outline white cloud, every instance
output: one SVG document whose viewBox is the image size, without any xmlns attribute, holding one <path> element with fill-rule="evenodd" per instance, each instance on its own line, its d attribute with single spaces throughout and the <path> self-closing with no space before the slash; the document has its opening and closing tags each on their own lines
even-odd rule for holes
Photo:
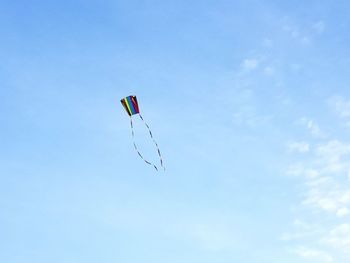
<svg viewBox="0 0 350 263">
<path fill-rule="evenodd" d="M 302 153 L 308 152 L 310 149 L 310 147 L 308 143 L 306 142 L 291 142 L 290 144 L 289 142 L 287 146 L 290 151 L 294 151 Z"/>
<path fill-rule="evenodd" d="M 311 39 L 311 34 L 310 36 L 301 31 L 300 29 L 296 24 L 292 23 L 286 23 L 282 28 L 283 31 L 287 33 L 290 37 L 299 43 L 303 45 L 308 45 L 312 42 Z"/>
<path fill-rule="evenodd" d="M 335 183 L 329 178 L 323 178 L 316 180 L 311 180 L 309 184 L 308 183 L 309 189 L 305 199 L 303 200 L 302 204 L 318 210 L 322 212 L 325 212 L 335 217 L 342 218 L 349 216 L 350 212 L 350 202 L 348 199 L 350 192 L 348 189 L 349 185 L 342 187 L 339 183 Z"/>
<path fill-rule="evenodd" d="M 299 72 L 303 69 L 302 65 L 301 65 L 297 63 L 294 63 L 290 64 L 290 66 L 291 70 L 295 72 Z"/>
<path fill-rule="evenodd" d="M 266 66 L 268 67 L 265 67 L 263 73 L 268 76 L 270 76 L 274 75 L 275 71 L 276 70 L 272 67 L 270 66 Z"/>
<path fill-rule="evenodd" d="M 305 45 L 307 45 L 311 44 L 311 38 L 307 36 L 302 36 L 304 37 L 300 38 L 300 42 Z"/>
<path fill-rule="evenodd" d="M 349 222 L 350 212 L 350 143 L 339 139 L 332 139 L 324 140 L 327 138 L 321 130 L 315 121 L 307 118 L 302 118 L 299 122 L 307 128 L 313 136 L 313 147 L 307 151 L 302 151 L 302 149 L 307 149 L 308 142 L 287 144 L 290 150 L 300 154 L 300 159 L 289 166 L 287 173 L 293 175 L 301 180 L 303 187 L 299 192 L 300 202 L 294 210 L 298 219 L 294 223 L 290 232 L 283 234 L 282 239 L 300 246 L 294 251 L 300 256 L 315 262 L 330 262 L 345 263 L 350 262 L 350 226 Z M 343 99 L 332 100 L 341 117 L 350 118 L 350 105 Z"/>
<path fill-rule="evenodd" d="M 287 168 L 286 173 L 288 175 L 295 176 L 299 176 L 303 175 L 304 171 L 304 167 L 300 164 L 293 164 L 291 165 Z"/>
<path fill-rule="evenodd" d="M 321 34 L 324 32 L 325 28 L 325 22 L 323 21 L 319 21 L 317 22 L 312 25 L 312 28 L 316 33 Z"/>
<path fill-rule="evenodd" d="M 345 251 L 346 253 L 350 254 L 350 224 L 341 224 L 339 225 L 338 225 L 332 229 L 327 237 L 323 239 L 323 243 L 324 242 L 332 246 L 333 248 Z"/>
<path fill-rule="evenodd" d="M 286 241 L 299 240 L 304 238 L 311 237 L 315 235 L 320 232 L 319 226 L 311 224 L 309 224 L 299 219 L 295 219 L 293 223 L 293 228 L 294 226 L 295 231 L 291 233 L 284 233 L 281 238 L 282 240 Z"/>
<path fill-rule="evenodd" d="M 293 21 L 285 21 L 284 25 L 282 26 L 282 30 L 287 33 L 290 37 L 299 43 L 303 45 L 308 45 L 312 43 L 313 42 L 313 38 L 317 35 L 321 35 L 325 30 L 325 22 L 321 20 L 316 22 L 311 25 L 299 25 L 296 23 L 291 22 Z"/>
<path fill-rule="evenodd" d="M 307 123 L 307 127 L 310 131 L 312 134 L 313 135 L 317 137 L 323 137 L 323 134 L 318 125 L 314 121 L 310 120 Z"/>
<path fill-rule="evenodd" d="M 294 38 L 298 38 L 300 36 L 299 29 L 294 25 L 290 25 L 290 24 L 288 25 L 284 25 L 282 29 L 286 32 L 290 34 L 290 36 Z"/>
<path fill-rule="evenodd" d="M 350 170 L 350 144 L 341 142 L 337 140 L 331 140 L 327 142 L 319 145 L 316 150 L 316 158 L 318 158 L 319 166 L 324 172 L 339 173 L 339 172 L 346 173 Z"/>
<path fill-rule="evenodd" d="M 347 100 L 340 96 L 335 96 L 330 99 L 329 98 L 329 103 L 338 116 L 344 120 L 345 122 L 344 124 L 349 127 L 350 127 L 350 100 Z"/>
<path fill-rule="evenodd" d="M 309 119 L 305 117 L 302 117 L 298 122 L 306 127 L 309 132 L 310 132 L 313 137 L 318 138 L 324 138 L 326 137 L 325 133 L 321 130 L 318 124 L 313 120 Z"/>
<path fill-rule="evenodd" d="M 257 114 L 257 110 L 254 106 L 247 104 L 246 105 L 242 105 L 237 107 L 237 109 L 233 112 L 232 116 L 232 120 L 235 125 L 241 125 L 253 128 L 257 127 L 257 126 L 268 122 L 271 118 L 270 116 L 264 116 Z"/>
<path fill-rule="evenodd" d="M 318 181 L 327 179 L 325 177 L 317 178 L 319 177 L 320 174 L 319 171 L 312 169 L 307 169 L 305 172 L 305 176 L 310 179 L 314 179 L 318 178 L 318 179 Z M 316 182 L 316 180 L 313 181 Z"/>
<path fill-rule="evenodd" d="M 264 39 L 263 40 L 263 46 L 269 48 L 273 46 L 273 42 L 270 38 L 266 38 Z"/>
<path fill-rule="evenodd" d="M 343 207 L 339 209 L 338 210 L 336 214 L 338 217 L 345 217 L 349 215 L 350 214 L 350 210 L 346 207 Z"/>
<path fill-rule="evenodd" d="M 318 208 L 324 211 L 331 213 L 336 213 L 338 210 L 338 203 L 335 197 L 326 192 L 324 192 L 316 187 L 315 187 L 311 189 L 310 188 L 308 195 L 308 196 L 303 202 L 304 205 L 307 205 Z M 327 194 L 326 196 L 324 195 Z"/>
<path fill-rule="evenodd" d="M 319 250 L 311 249 L 304 247 L 300 247 L 295 250 L 295 251 L 299 256 L 305 259 L 310 260 L 316 262 L 325 262 L 329 263 L 330 262 L 334 262 L 334 261 L 333 257 L 326 252 Z"/>
<path fill-rule="evenodd" d="M 307 181 L 310 183 L 315 183 L 319 182 L 319 183 L 326 179 L 325 177 L 320 177 L 320 172 L 316 170 L 311 168 L 307 168 L 302 165 L 304 164 L 295 164 L 288 167 L 288 168 L 286 172 L 287 175 L 296 176 L 301 176 L 306 178 L 307 179 L 315 179 Z"/>
<path fill-rule="evenodd" d="M 258 59 L 250 58 L 252 59 L 247 59 L 243 60 L 242 65 L 242 69 L 245 71 L 251 71 L 257 68 L 259 64 L 259 60 Z"/>
</svg>

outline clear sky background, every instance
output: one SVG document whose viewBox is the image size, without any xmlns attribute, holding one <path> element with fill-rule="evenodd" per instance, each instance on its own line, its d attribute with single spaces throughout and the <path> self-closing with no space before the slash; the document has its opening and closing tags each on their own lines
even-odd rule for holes
<svg viewBox="0 0 350 263">
<path fill-rule="evenodd" d="M 136 262 L 151 263 L 265 263 L 350 262 L 350 5 L 349 1 L 317 0 L 302 1 L 212 0 L 137 1 L 97 0 L 26 1 L 0 0 L 0 262 L 13 263 L 132 263 Z M 139 159 L 132 146 L 128 117 L 118 100 L 130 94 L 137 95 L 143 116 L 150 125 L 163 153 L 167 171 L 158 173 Z M 141 122 L 136 120 L 137 141 L 146 156 L 157 162 L 156 152 Z"/>
</svg>

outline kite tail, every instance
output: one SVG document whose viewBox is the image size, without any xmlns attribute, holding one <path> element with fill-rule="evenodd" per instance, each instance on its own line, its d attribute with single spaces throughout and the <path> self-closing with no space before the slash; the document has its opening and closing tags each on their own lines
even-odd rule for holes
<svg viewBox="0 0 350 263">
<path fill-rule="evenodd" d="M 158 172 L 158 170 L 157 166 L 150 162 L 145 159 L 139 151 L 137 146 L 135 142 L 134 130 L 133 125 L 132 118 L 130 115 L 130 121 L 132 136 L 134 148 L 137 153 L 142 160 L 147 164 L 153 166 Z M 143 120 L 142 117 L 141 119 Z"/>
<path fill-rule="evenodd" d="M 151 138 L 152 139 L 154 144 L 155 144 L 159 158 L 161 166 L 164 170 L 165 172 L 165 166 L 164 168 L 162 156 L 157 142 L 155 140 L 149 126 L 148 125 L 144 120 L 141 114 L 139 114 L 139 116 L 144 123 L 148 130 Z"/>
</svg>

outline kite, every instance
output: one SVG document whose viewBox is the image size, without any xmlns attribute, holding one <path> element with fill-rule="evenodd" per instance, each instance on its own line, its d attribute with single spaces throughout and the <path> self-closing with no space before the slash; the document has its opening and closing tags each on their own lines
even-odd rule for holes
<svg viewBox="0 0 350 263">
<path fill-rule="evenodd" d="M 150 136 L 157 150 L 161 167 L 165 170 L 165 167 L 164 167 L 161 153 L 157 143 L 154 138 L 149 126 L 144 120 L 144 119 L 140 113 L 139 107 L 136 96 L 132 95 L 121 99 L 121 103 L 130 117 L 130 125 L 134 148 L 137 153 L 142 160 L 149 165 L 153 166 L 158 172 L 158 167 L 154 164 L 146 160 L 140 152 L 135 142 L 135 138 L 132 115 L 139 115 L 140 118 L 147 128 Z"/>
</svg>

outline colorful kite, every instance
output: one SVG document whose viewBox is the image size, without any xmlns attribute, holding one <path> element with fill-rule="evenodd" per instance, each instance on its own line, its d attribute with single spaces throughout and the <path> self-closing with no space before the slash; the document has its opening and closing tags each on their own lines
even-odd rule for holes
<svg viewBox="0 0 350 263">
<path fill-rule="evenodd" d="M 133 124 L 132 116 L 138 114 L 140 118 L 147 128 L 149 132 L 151 138 L 156 147 L 158 154 L 161 166 L 165 171 L 165 166 L 164 168 L 163 163 L 162 156 L 157 143 L 154 138 L 149 126 L 148 125 L 144 120 L 141 114 L 140 113 L 138 104 L 136 96 L 131 95 L 122 99 L 121 98 L 121 102 L 128 114 L 130 118 L 131 131 L 132 135 L 133 142 L 134 148 L 142 160 L 146 163 L 153 166 L 158 172 L 158 169 L 156 165 L 146 160 L 139 151 L 137 146 L 135 142 L 135 138 Z"/>
</svg>

